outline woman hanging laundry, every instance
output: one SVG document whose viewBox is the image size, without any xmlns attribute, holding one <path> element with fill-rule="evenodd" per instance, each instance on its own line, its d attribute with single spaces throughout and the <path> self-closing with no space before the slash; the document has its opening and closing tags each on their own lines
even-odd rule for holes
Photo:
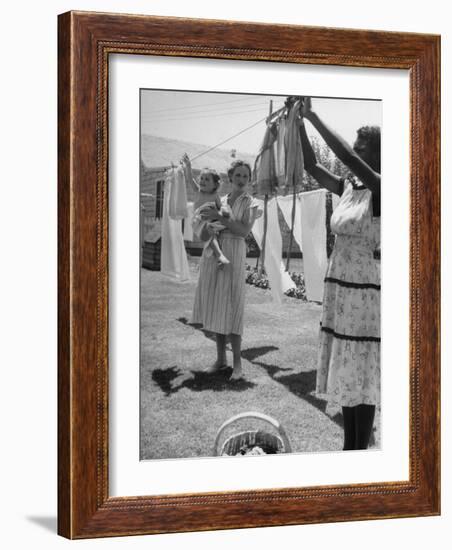
<svg viewBox="0 0 452 550">
<path fill-rule="evenodd" d="M 380 403 L 380 280 L 379 265 L 372 254 L 379 244 L 380 226 L 380 127 L 364 127 L 359 129 L 353 149 L 334 131 L 328 127 L 313 109 L 310 98 L 305 98 L 302 114 L 318 131 L 335 154 L 350 170 L 349 176 L 343 180 L 318 163 L 306 133 L 303 119 L 299 123 L 306 170 L 324 187 L 342 197 L 331 218 L 331 229 L 337 235 L 325 279 L 317 377 L 317 392 L 328 394 L 329 401 L 341 406 L 344 420 L 344 450 L 367 449 L 373 425 L 376 405 Z"/>
</svg>

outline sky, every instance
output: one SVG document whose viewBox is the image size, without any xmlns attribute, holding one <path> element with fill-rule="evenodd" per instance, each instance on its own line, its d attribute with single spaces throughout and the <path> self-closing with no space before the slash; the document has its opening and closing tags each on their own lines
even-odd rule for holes
<svg viewBox="0 0 452 550">
<path fill-rule="evenodd" d="M 265 131 L 265 118 L 269 115 L 270 101 L 273 101 L 272 108 L 274 112 L 283 105 L 287 96 L 277 96 L 224 93 L 174 91 L 165 90 L 141 90 L 141 133 L 156 136 L 202 144 L 210 147 L 216 145 L 246 129 L 243 133 L 221 145 L 221 149 L 234 149 L 243 153 L 257 154 Z M 352 145 L 356 137 L 356 130 L 363 125 L 382 125 L 382 102 L 377 100 L 322 98 L 313 97 L 312 102 L 313 108 L 322 118 L 329 125 Z M 309 135 L 318 137 L 317 133 L 307 121 L 306 126 Z"/>
</svg>

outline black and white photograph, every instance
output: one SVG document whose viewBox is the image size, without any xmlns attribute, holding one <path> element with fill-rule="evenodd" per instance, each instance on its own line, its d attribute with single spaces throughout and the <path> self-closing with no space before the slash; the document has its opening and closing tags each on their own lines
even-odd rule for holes
<svg viewBox="0 0 452 550">
<path fill-rule="evenodd" d="M 83 550 L 141 549 L 229 550 L 294 548 L 376 550 L 401 544 L 413 550 L 448 549 L 452 533 L 451 405 L 452 313 L 451 257 L 452 213 L 451 113 L 452 45 L 449 4 L 442 1 L 368 4 L 355 0 L 311 2 L 227 2 L 50 0 L 44 3 L 8 2 L 3 8 L 2 171 L 2 365 L 6 376 L 2 394 L 2 547 L 59 550 L 83 543 Z"/>
<path fill-rule="evenodd" d="M 380 278 L 380 197 L 382 101 L 377 98 L 349 98 L 263 95 L 177 90 L 140 89 L 140 194 L 139 198 L 141 267 L 140 282 L 140 460 L 375 450 L 381 449 Z"/>
</svg>

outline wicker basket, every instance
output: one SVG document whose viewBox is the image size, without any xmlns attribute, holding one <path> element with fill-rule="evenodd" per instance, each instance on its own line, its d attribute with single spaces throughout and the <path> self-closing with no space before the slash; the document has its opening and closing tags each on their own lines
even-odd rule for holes
<svg viewBox="0 0 452 550">
<path fill-rule="evenodd" d="M 256 447 L 260 447 L 266 454 L 274 454 L 291 452 L 291 446 L 284 429 L 278 421 L 267 415 L 256 412 L 245 412 L 234 416 L 225 422 L 220 428 L 217 433 L 214 446 L 214 455 L 219 456 L 224 455 L 235 456 L 246 454 L 246 450 Z M 277 434 L 272 433 L 262 430 L 255 430 L 243 431 L 229 437 L 221 444 L 222 436 L 226 428 L 242 419 L 257 419 L 262 421 L 276 430 Z"/>
</svg>

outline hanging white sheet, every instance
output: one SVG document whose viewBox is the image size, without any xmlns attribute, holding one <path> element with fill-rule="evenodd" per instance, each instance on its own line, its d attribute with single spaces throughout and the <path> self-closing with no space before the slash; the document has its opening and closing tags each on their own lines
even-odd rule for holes
<svg viewBox="0 0 452 550">
<path fill-rule="evenodd" d="M 183 166 L 180 166 L 173 170 L 175 183 L 171 187 L 169 195 L 169 217 L 176 220 L 180 220 L 187 217 L 187 205 L 186 184 Z"/>
<path fill-rule="evenodd" d="M 273 198 L 268 200 L 267 209 L 267 230 L 265 248 L 265 261 L 264 265 L 269 281 L 273 298 L 277 303 L 281 303 L 283 294 L 288 290 L 297 287 L 290 276 L 285 270 L 282 260 L 282 241 L 278 217 L 277 200 Z M 254 223 L 252 230 L 253 235 L 260 249 L 262 249 L 262 245 L 264 229 L 264 216 L 260 216 Z M 264 210 L 264 201 L 255 199 L 255 203 L 259 206 L 260 209 Z"/>
<path fill-rule="evenodd" d="M 193 241 L 193 236 L 194 238 L 192 225 L 194 210 L 194 203 L 192 202 L 188 202 L 187 205 L 187 216 L 184 220 L 184 231 L 183 233 L 185 242 L 186 241 Z"/>
<path fill-rule="evenodd" d="M 332 193 L 332 210 L 334 211 L 336 207 L 340 201 L 341 197 L 335 193 Z"/>
<path fill-rule="evenodd" d="M 297 194 L 295 200 L 295 213 L 293 233 L 294 238 L 301 251 L 302 249 L 302 236 L 301 215 L 301 211 L 300 194 Z M 277 196 L 278 205 L 283 215 L 285 221 L 290 230 L 292 221 L 293 195 L 289 195 L 285 196 Z"/>
<path fill-rule="evenodd" d="M 301 208 L 302 243 L 304 276 L 305 280 L 307 299 L 315 301 L 323 301 L 323 291 L 324 279 L 327 267 L 326 238 L 326 191 L 322 189 L 300 194 Z"/>
<path fill-rule="evenodd" d="M 176 185 L 176 174 L 174 169 L 170 169 L 166 175 L 164 190 L 164 199 L 161 232 L 161 273 L 168 276 L 175 278 L 182 282 L 190 280 L 188 261 L 183 239 L 182 230 L 182 220 L 171 219 L 169 215 L 169 209 L 172 187 Z"/>
</svg>

